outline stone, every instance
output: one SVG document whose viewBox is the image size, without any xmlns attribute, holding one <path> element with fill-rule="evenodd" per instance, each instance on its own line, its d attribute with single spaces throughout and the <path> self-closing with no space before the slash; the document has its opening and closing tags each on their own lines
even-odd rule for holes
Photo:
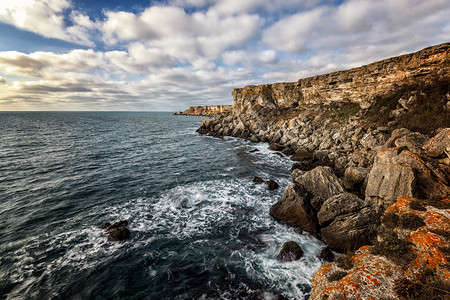
<svg viewBox="0 0 450 300">
<path fill-rule="evenodd" d="M 299 149 L 301 150 L 298 150 L 292 155 L 291 160 L 295 161 L 299 161 L 308 160 L 313 158 L 312 154 L 308 151 L 304 149 Z"/>
<path fill-rule="evenodd" d="M 379 150 L 375 159 L 373 167 L 368 176 L 367 186 L 365 192 L 366 200 L 387 207 L 396 201 L 400 197 L 404 195 L 412 196 L 416 183 L 416 178 L 413 169 L 409 166 L 395 163 L 395 159 L 398 155 L 399 148 L 388 148 Z"/>
<path fill-rule="evenodd" d="M 339 251 L 346 251 L 358 248 L 362 246 L 373 242 L 376 236 L 376 230 L 380 223 L 379 219 L 383 209 L 379 206 L 370 204 L 350 193 L 345 193 L 330 198 L 325 201 L 317 215 L 318 221 L 321 227 L 320 231 L 330 248 Z"/>
<path fill-rule="evenodd" d="M 423 134 L 416 132 L 412 132 L 414 133 L 410 133 L 406 134 L 399 138 L 395 140 L 395 146 L 400 147 L 405 147 L 411 152 L 418 155 L 422 155 L 423 151 L 422 148 L 424 145 L 429 139 L 425 136 Z"/>
<path fill-rule="evenodd" d="M 450 158 L 450 128 L 446 128 L 442 130 L 438 133 L 438 134 L 429 140 L 423 147 L 424 150 L 427 155 L 431 157 L 436 157 L 436 158 L 448 156 L 446 157 Z"/>
<path fill-rule="evenodd" d="M 359 188 L 362 184 L 369 173 L 369 169 L 365 168 L 357 167 L 349 167 L 345 170 L 344 177 L 344 181 L 343 183 L 345 188 L 349 190 L 355 190 Z"/>
<path fill-rule="evenodd" d="M 312 170 L 307 172 L 298 179 L 299 183 L 313 196 L 319 196 L 323 198 L 327 199 L 335 195 L 343 193 L 344 191 L 340 181 L 332 171 L 331 167 L 318 166 Z"/>
<path fill-rule="evenodd" d="M 294 261 L 300 259 L 303 255 L 303 251 L 301 247 L 295 242 L 293 241 L 288 241 L 290 242 L 285 242 L 282 247 L 282 248 L 277 256 L 277 259 L 283 261 Z"/>
<path fill-rule="evenodd" d="M 261 184 L 265 182 L 262 178 L 261 178 L 257 176 L 255 176 L 252 181 L 254 182 L 252 183 Z"/>
<path fill-rule="evenodd" d="M 305 189 L 301 186 L 297 184 L 292 184 L 286 188 L 282 196 L 281 200 L 274 204 L 271 208 L 269 214 L 275 219 L 283 223 L 310 233 L 317 233 L 317 221 L 315 213 L 308 200 L 308 195 Z"/>
<path fill-rule="evenodd" d="M 408 129 L 404 128 L 398 128 L 400 129 L 396 129 L 392 132 L 390 137 L 386 142 L 383 147 L 386 148 L 390 148 L 395 146 L 395 141 L 400 138 L 407 134 L 411 133 L 410 132 Z"/>
<path fill-rule="evenodd" d="M 329 247 L 326 247 L 322 249 L 318 256 L 320 258 L 326 261 L 330 262 L 334 261 L 335 257 L 333 253 L 330 249 Z"/>
<path fill-rule="evenodd" d="M 279 188 L 278 182 L 277 184 L 276 182 L 272 180 L 269 180 L 264 182 L 267 186 L 269 190 L 274 190 Z"/>
<path fill-rule="evenodd" d="M 130 236 L 130 232 L 128 228 L 126 227 L 129 223 L 125 220 L 123 220 L 112 224 L 108 223 L 104 224 L 101 228 L 106 229 L 107 234 L 109 239 L 111 240 L 118 241 L 128 239 Z"/>
</svg>

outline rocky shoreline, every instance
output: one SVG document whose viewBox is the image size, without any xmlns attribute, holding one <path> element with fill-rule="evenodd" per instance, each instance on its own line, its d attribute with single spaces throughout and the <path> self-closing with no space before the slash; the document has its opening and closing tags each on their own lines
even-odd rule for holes
<svg viewBox="0 0 450 300">
<path fill-rule="evenodd" d="M 424 49 L 418 52 L 388 59 L 358 68 L 302 79 L 295 83 L 281 83 L 247 87 L 233 91 L 234 103 L 232 108 L 217 113 L 213 118 L 203 120 L 198 132 L 214 136 L 234 136 L 257 142 L 268 142 L 272 150 L 280 151 L 294 161 L 292 169 L 292 184 L 285 190 L 281 199 L 271 207 L 270 215 L 281 222 L 323 238 L 331 249 L 344 254 L 333 263 L 322 266 L 313 277 L 311 299 L 404 299 L 411 297 L 441 298 L 450 294 L 450 177 L 450 43 Z"/>
<path fill-rule="evenodd" d="M 197 116 L 200 116 L 213 117 L 219 114 L 227 113 L 227 112 L 231 111 L 232 107 L 232 105 L 217 105 L 213 106 L 191 106 L 186 110 L 173 113 L 173 115 Z"/>
</svg>

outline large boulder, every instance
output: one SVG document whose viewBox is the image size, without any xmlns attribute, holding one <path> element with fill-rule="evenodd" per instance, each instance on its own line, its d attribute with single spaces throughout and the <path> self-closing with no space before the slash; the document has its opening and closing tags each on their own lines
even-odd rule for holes
<svg viewBox="0 0 450 300">
<path fill-rule="evenodd" d="M 295 242 L 293 241 L 288 241 L 290 242 L 285 242 L 282 247 L 282 248 L 277 256 L 277 259 L 283 261 L 292 261 L 300 259 L 303 255 L 303 251 L 301 247 Z"/>
<path fill-rule="evenodd" d="M 376 229 L 379 224 L 379 218 L 382 212 L 381 207 L 369 203 L 350 193 L 345 193 L 331 197 L 322 204 L 317 216 L 321 229 L 321 233 L 330 248 L 335 250 L 342 251 L 354 249 L 371 242 L 376 237 Z"/>
<path fill-rule="evenodd" d="M 361 186 L 364 181 L 369 173 L 369 169 L 360 167 L 349 167 L 345 170 L 344 177 L 344 186 L 346 189 L 353 190 Z"/>
<path fill-rule="evenodd" d="M 423 147 L 426 154 L 431 157 L 444 157 L 446 156 L 450 158 L 450 128 L 446 128 L 446 129 L 441 130 L 438 134 L 429 140 Z"/>
<path fill-rule="evenodd" d="M 286 188 L 280 201 L 273 205 L 270 210 L 270 215 L 277 220 L 283 223 L 300 229 L 310 233 L 317 233 L 317 222 L 315 212 L 309 202 L 308 195 L 304 188 L 297 184 L 292 184 Z"/>
<path fill-rule="evenodd" d="M 327 199 L 335 195 L 343 193 L 344 189 L 340 181 L 334 173 L 330 167 L 319 166 L 297 178 L 296 182 L 300 184 L 312 195 L 321 197 Z"/>
<path fill-rule="evenodd" d="M 423 150 L 422 149 L 424 145 L 429 139 L 430 138 L 428 138 L 422 134 L 417 132 L 412 132 L 414 133 L 410 133 L 406 134 L 399 138 L 395 140 L 395 146 L 400 147 L 405 147 L 411 152 L 418 155 L 422 155 L 423 154 Z"/>
<path fill-rule="evenodd" d="M 415 196 L 425 198 L 443 198 L 448 196 L 450 192 L 449 182 L 446 175 L 419 157 L 419 156 L 401 148 L 390 148 L 378 150 L 373 167 L 369 174 L 365 195 L 367 201 L 379 204 L 386 208 L 395 202 L 400 196 Z"/>
</svg>

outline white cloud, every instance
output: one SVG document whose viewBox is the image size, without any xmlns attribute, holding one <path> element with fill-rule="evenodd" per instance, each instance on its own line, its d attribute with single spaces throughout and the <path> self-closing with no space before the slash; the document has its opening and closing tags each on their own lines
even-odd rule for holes
<svg viewBox="0 0 450 300">
<path fill-rule="evenodd" d="M 91 46 L 95 46 L 89 37 L 88 30 L 93 29 L 94 25 L 89 19 L 89 17 L 85 16 L 78 12 L 73 12 L 72 19 L 74 23 L 72 26 L 66 26 L 64 22 L 64 13 L 72 7 L 68 0 L 17 0 L 13 1 L 2 1 L 0 4 L 0 21 L 13 25 L 19 28 L 33 32 L 48 38 L 55 38 L 74 43 Z"/>
</svg>

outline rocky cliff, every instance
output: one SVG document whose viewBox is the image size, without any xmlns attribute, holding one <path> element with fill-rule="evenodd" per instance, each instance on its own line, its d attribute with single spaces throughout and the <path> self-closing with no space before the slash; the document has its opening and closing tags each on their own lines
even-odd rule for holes
<svg viewBox="0 0 450 300">
<path fill-rule="evenodd" d="M 294 161 L 292 169 L 292 184 L 285 191 L 281 199 L 273 205 L 269 213 L 278 221 L 323 238 L 331 249 L 338 252 L 356 251 L 343 271 L 336 263 L 323 266 L 314 277 L 311 295 L 312 299 L 367 299 L 385 297 L 397 299 L 419 295 L 419 280 L 424 286 L 431 282 L 431 276 L 443 277 L 434 291 L 438 295 L 448 295 L 450 280 L 447 273 L 450 267 L 447 248 L 442 248 L 442 243 L 447 243 L 450 211 L 445 207 L 436 204 L 437 199 L 447 203 L 450 192 L 450 85 L 450 43 L 424 49 L 418 52 L 388 59 L 358 68 L 302 79 L 294 83 L 280 83 L 247 87 L 233 90 L 234 103 L 232 109 L 211 119 L 203 120 L 198 132 L 215 136 L 233 136 L 248 139 L 254 142 L 268 142 L 272 150 L 280 151 Z M 382 221 L 405 199 L 414 199 L 415 207 L 421 207 L 421 213 L 415 208 L 407 211 L 399 210 L 389 228 Z M 418 228 L 400 227 L 403 215 L 417 215 L 420 219 Z M 401 249 L 397 256 L 391 254 L 389 247 L 393 244 Z M 401 261 L 402 256 L 415 264 L 411 268 Z M 432 226 L 432 218 L 438 218 L 439 222 Z M 409 285 L 417 285 L 414 293 Z M 438 261 L 439 267 L 435 264 L 430 261 Z"/>
<path fill-rule="evenodd" d="M 212 106 L 190 106 L 187 110 L 174 113 L 174 115 L 178 115 L 197 116 L 208 116 L 210 117 L 225 113 L 227 113 L 232 110 L 232 106 L 230 105 L 216 105 Z"/>
</svg>

